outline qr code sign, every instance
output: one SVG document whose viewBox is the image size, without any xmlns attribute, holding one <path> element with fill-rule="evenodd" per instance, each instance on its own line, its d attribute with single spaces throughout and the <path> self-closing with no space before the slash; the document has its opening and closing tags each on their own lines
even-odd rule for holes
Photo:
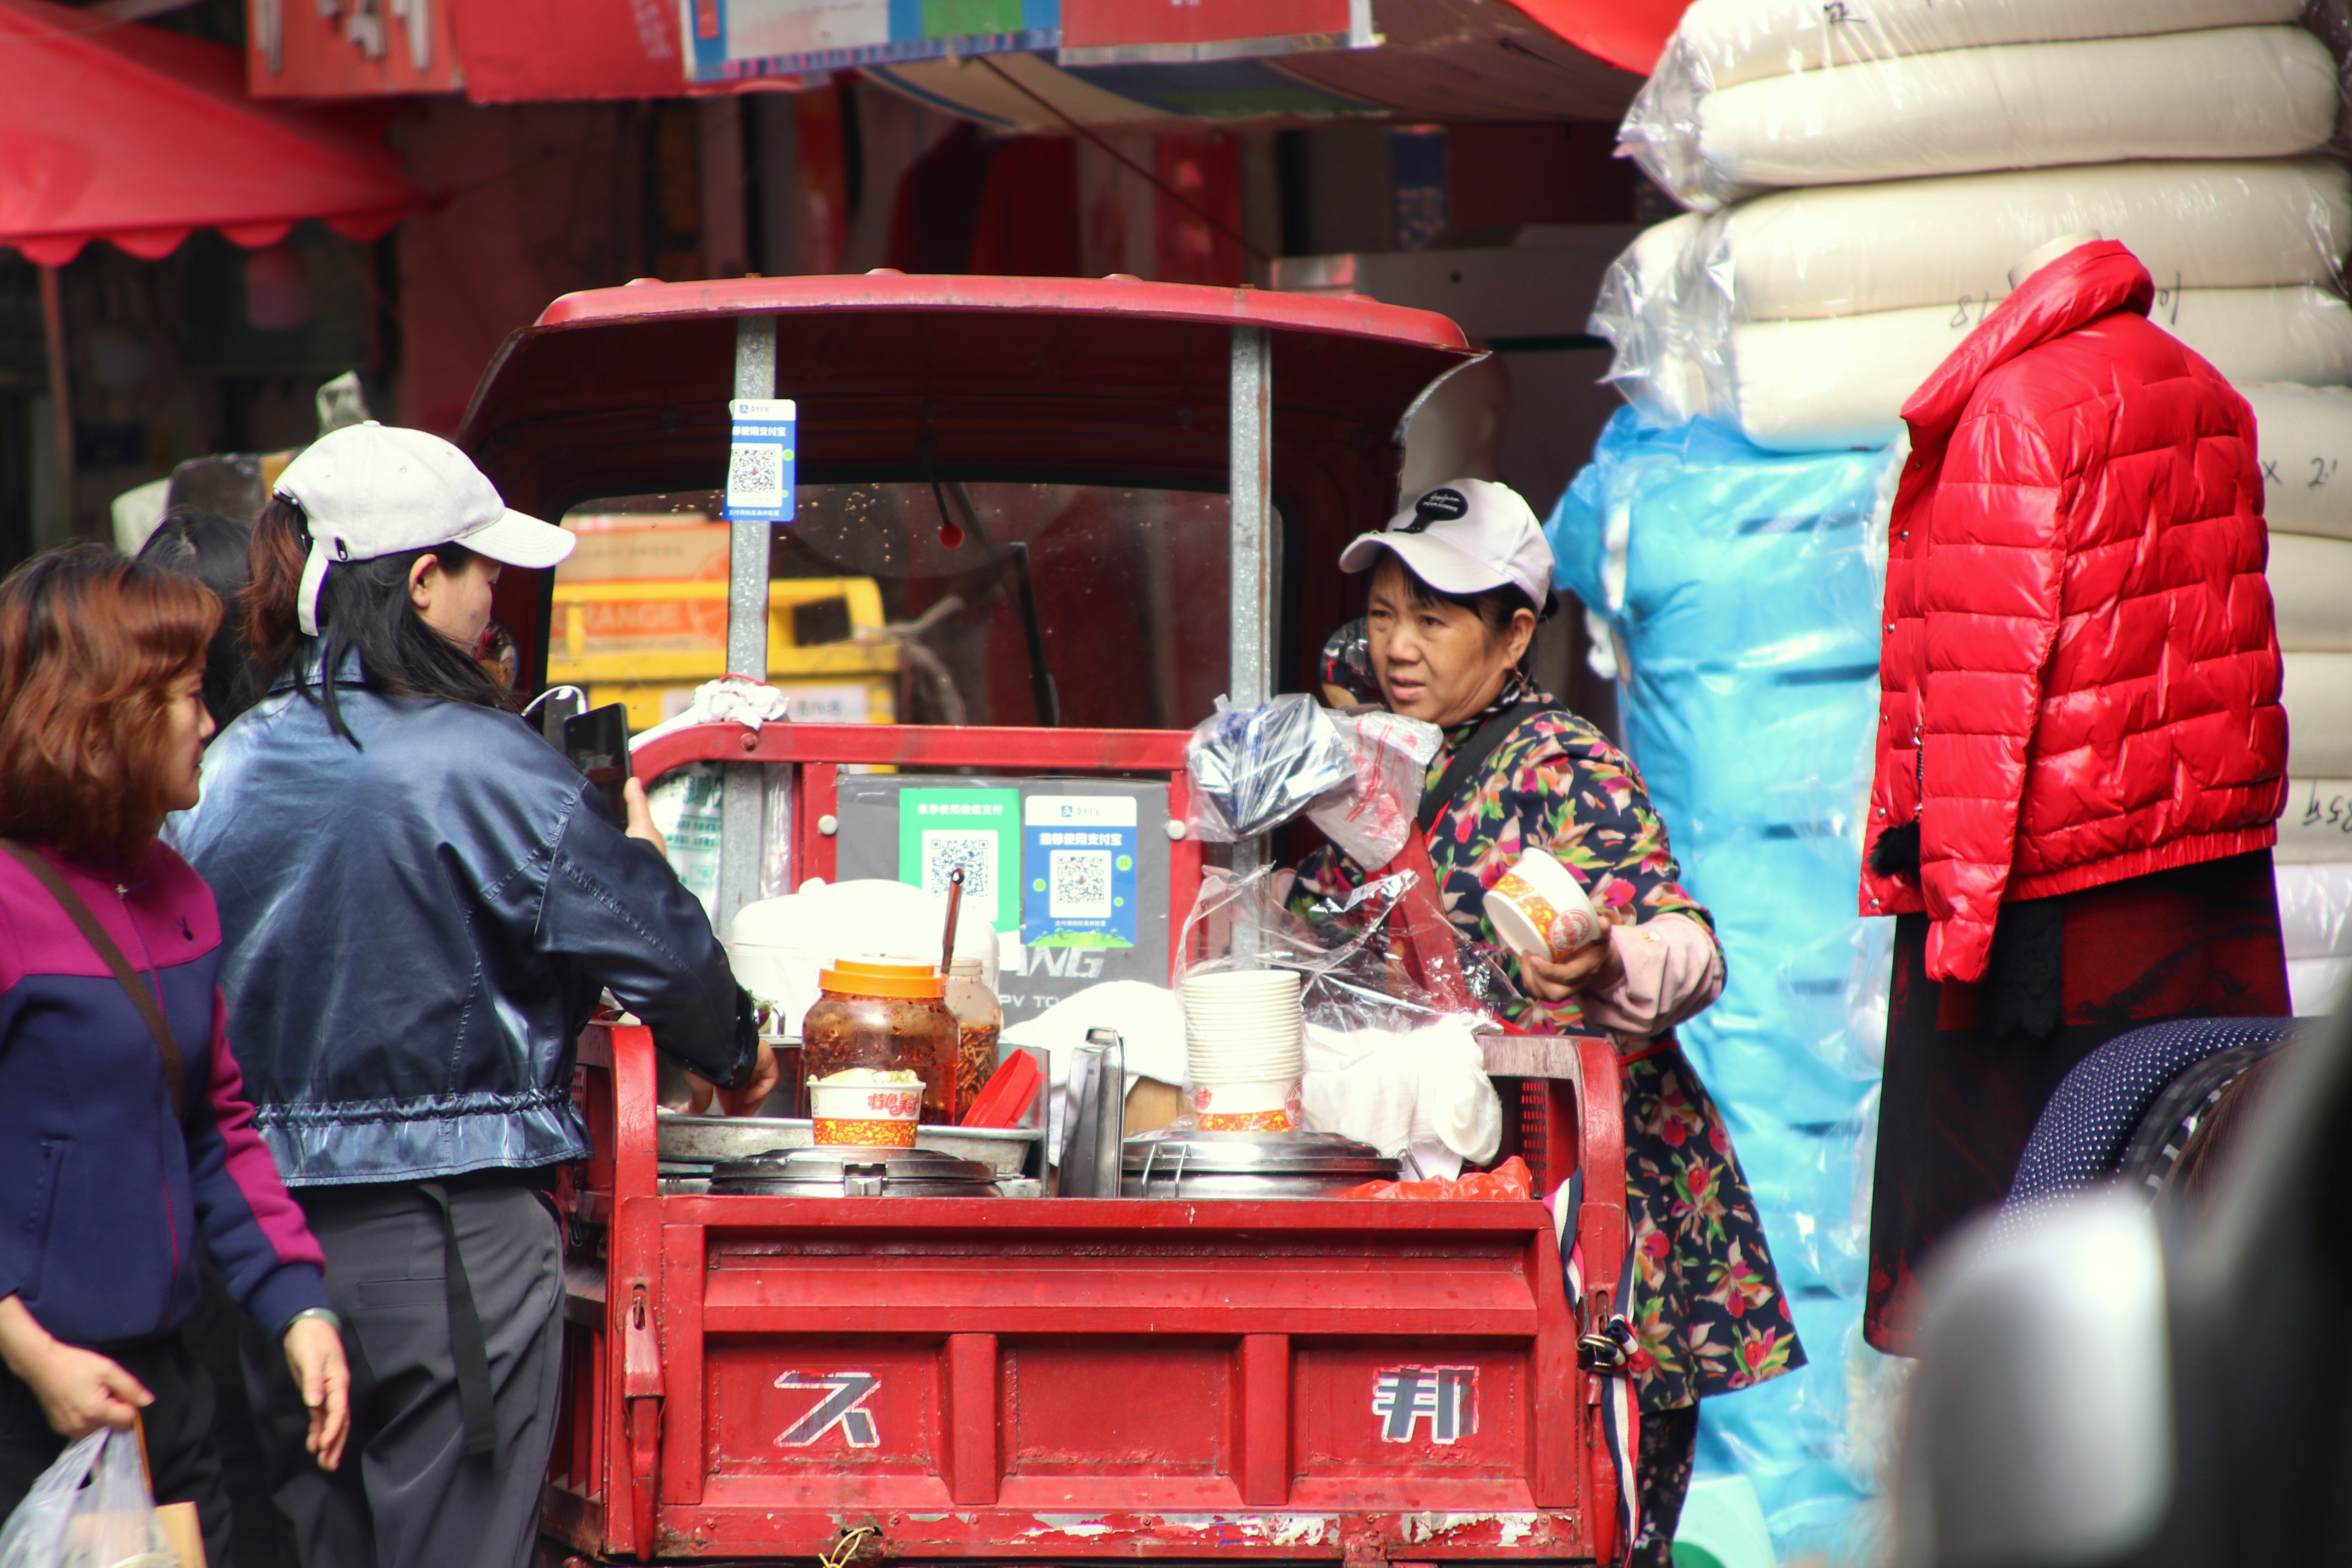
<svg viewBox="0 0 2352 1568">
<path fill-rule="evenodd" d="M 727 490 L 730 501 L 748 506 L 774 506 L 782 500 L 782 447 L 769 443 L 739 443 L 732 447 Z"/>
<path fill-rule="evenodd" d="M 951 874 L 960 868 L 964 872 L 963 893 L 966 899 L 987 902 L 995 897 L 999 841 L 995 833 L 929 829 L 920 834 L 922 885 L 926 891 L 943 896 L 950 890 Z"/>
<path fill-rule="evenodd" d="M 1110 850 L 1055 850 L 1050 853 L 1049 878 L 1049 912 L 1056 918 L 1108 919 L 1113 914 L 1112 854 Z"/>
</svg>

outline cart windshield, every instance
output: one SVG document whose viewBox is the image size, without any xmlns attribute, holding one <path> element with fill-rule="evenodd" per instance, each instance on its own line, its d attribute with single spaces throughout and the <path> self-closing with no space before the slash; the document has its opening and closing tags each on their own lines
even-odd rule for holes
<svg viewBox="0 0 2352 1568">
<path fill-rule="evenodd" d="M 1228 672 L 1228 500 L 1222 493 L 1042 483 L 915 481 L 801 485 L 794 521 L 776 528 L 770 560 L 770 673 L 802 721 L 1029 725 L 1055 715 L 1064 726 L 1183 729 L 1209 714 Z M 580 545 L 557 574 L 549 681 L 586 687 L 592 704 L 625 700 L 635 730 L 681 710 L 696 686 L 724 672 L 729 535 L 715 489 L 599 499 L 576 507 L 562 520 Z"/>
</svg>

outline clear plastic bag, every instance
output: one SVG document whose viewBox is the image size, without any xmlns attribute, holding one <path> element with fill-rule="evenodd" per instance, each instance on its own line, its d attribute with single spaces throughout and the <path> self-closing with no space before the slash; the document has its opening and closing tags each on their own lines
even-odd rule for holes
<svg viewBox="0 0 2352 1568">
<path fill-rule="evenodd" d="M 1814 0 L 1696 0 L 1621 128 L 1621 145 L 1661 187 L 1694 209 L 1713 211 L 1764 189 L 2127 160 L 2291 156 L 2326 146 L 2334 133 L 2340 89 L 2327 46 L 2296 22 L 2301 0 L 1892 0 L 1822 5 Z"/>
<path fill-rule="evenodd" d="M 104 1428 L 70 1445 L 39 1479 L 0 1531 L 0 1568 L 179 1568 L 179 1561 L 159 1522 L 134 1435 Z"/>
<path fill-rule="evenodd" d="M 1195 836 L 1209 842 L 1235 842 L 1261 835 L 1300 814 L 1320 797 L 1350 783 L 1355 773 L 1354 760 L 1328 712 L 1311 695 L 1287 694 L 1250 709 L 1233 708 L 1221 698 L 1217 711 L 1195 728 L 1186 748 L 1190 784 L 1189 826 Z"/>
<path fill-rule="evenodd" d="M 1326 711 L 1326 717 L 1339 735 L 1352 760 L 1351 780 L 1309 805 L 1307 819 L 1360 866 L 1378 869 L 1394 858 L 1414 829 L 1428 765 L 1443 742 L 1443 732 L 1433 724 L 1376 709 L 1360 712 Z"/>
<path fill-rule="evenodd" d="M 1211 867 L 1182 931 L 1175 979 L 1236 970 L 1283 968 L 1299 974 L 1307 1070 L 1360 1071 L 1368 1080 L 1358 1093 L 1304 1091 L 1311 1125 L 1372 1142 L 1385 1152 L 1413 1154 L 1416 1169 L 1451 1174 L 1463 1159 L 1483 1160 L 1493 1155 L 1500 1134 L 1500 1104 L 1481 1068 L 1439 1047 L 1461 1044 L 1470 1029 L 1492 1027 L 1511 984 L 1481 948 L 1440 932 L 1444 951 L 1434 957 L 1410 932 L 1416 874 L 1403 871 L 1376 879 L 1343 897 L 1313 901 L 1303 917 L 1286 906 L 1279 890 L 1287 879 L 1267 868 L 1242 876 Z M 1419 913 L 1425 922 L 1436 910 L 1431 898 Z M 1188 1065 L 1185 1088 L 1189 1105 L 1195 1095 Z M 1317 1115 L 1316 1105 L 1332 1108 L 1332 1116 Z"/>
</svg>

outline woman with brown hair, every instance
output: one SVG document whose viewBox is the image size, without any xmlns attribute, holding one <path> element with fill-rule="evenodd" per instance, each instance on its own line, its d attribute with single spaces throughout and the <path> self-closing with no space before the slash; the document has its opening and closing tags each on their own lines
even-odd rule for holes
<svg viewBox="0 0 2352 1568">
<path fill-rule="evenodd" d="M 197 1247 L 208 1253 L 236 1296 L 279 1338 L 308 1410 L 308 1447 L 324 1469 L 337 1464 L 345 1436 L 348 1375 L 318 1247 L 258 1136 L 225 1033 L 219 923 L 210 891 L 156 835 L 166 813 L 195 805 L 203 745 L 214 727 L 203 701 L 204 658 L 222 606 L 205 586 L 89 545 L 37 556 L 0 583 L 0 1516 L 9 1513 L 67 1442 L 100 1427 L 142 1425 L 158 1501 L 194 1501 L 213 1561 L 226 1561 L 228 1509 L 207 1439 L 214 1394 L 181 1335 L 198 1297 Z"/>
</svg>

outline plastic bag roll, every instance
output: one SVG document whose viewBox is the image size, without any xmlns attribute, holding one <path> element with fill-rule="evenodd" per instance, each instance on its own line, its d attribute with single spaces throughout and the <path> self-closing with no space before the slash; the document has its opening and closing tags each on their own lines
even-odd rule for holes
<svg viewBox="0 0 2352 1568">
<path fill-rule="evenodd" d="M 2273 595 L 2280 646 L 2288 652 L 2352 652 L 2352 541 L 2272 531 L 2266 574 Z"/>
<path fill-rule="evenodd" d="M 1900 433 L 1900 406 L 1993 308 L 1990 300 L 1979 307 L 1941 306 L 1817 321 L 1758 321 L 1734 326 L 1730 333 L 1737 417 L 1748 438 L 1772 450 L 1803 451 L 1885 445 Z M 2234 382 L 2288 381 L 2326 384 L 2352 379 L 2352 307 L 2325 288 L 2304 286 L 2273 289 L 2163 290 L 2150 317 Z"/>
<path fill-rule="evenodd" d="M 2320 535 L 2352 541 L 2352 390 L 2340 386 L 2242 383 L 2237 386 L 2255 414 L 2264 482 L 2266 516 L 2275 544 L 2283 534 Z"/>
<path fill-rule="evenodd" d="M 1773 75 L 1708 91 L 1694 80 L 1679 90 L 1654 82 L 1635 103 L 1620 137 L 1657 182 L 1687 205 L 1712 209 L 1761 190 L 2004 169 L 2155 159 L 2282 157 L 2322 147 L 2333 132 L 2339 94 L 2334 62 L 2322 41 L 2296 26 L 2220 27 L 2146 37 L 1990 45 Z"/>
<path fill-rule="evenodd" d="M 2290 773 L 2293 776 L 2352 777 L 2352 653 L 2285 653 L 2283 700 L 2288 713 Z"/>
<path fill-rule="evenodd" d="M 1874 0 L 1866 6 L 1832 6 L 1811 0 L 1694 0 L 1677 27 L 1671 63 L 1718 89 L 1769 76 L 1985 46 L 2142 36 L 2254 24 L 2295 22 L 2304 10 L 2302 0 Z"/>
<path fill-rule="evenodd" d="M 2352 861 L 2327 863 L 2283 863 L 2276 867 L 2277 899 L 2285 954 L 2289 960 L 2352 956 Z"/>
</svg>

